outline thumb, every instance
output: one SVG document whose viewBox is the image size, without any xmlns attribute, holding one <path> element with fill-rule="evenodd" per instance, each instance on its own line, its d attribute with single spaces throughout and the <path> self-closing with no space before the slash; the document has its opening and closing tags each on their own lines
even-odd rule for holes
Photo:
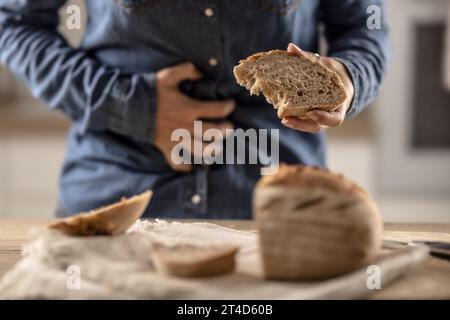
<svg viewBox="0 0 450 320">
<path fill-rule="evenodd" d="M 166 85 L 172 87 L 178 87 L 179 83 L 185 80 L 190 80 L 192 81 L 200 79 L 202 75 L 194 65 L 190 62 L 185 62 L 187 63 L 182 63 L 174 66 L 162 69 L 157 73 L 157 79 Z"/>
<path fill-rule="evenodd" d="M 318 62 L 322 62 L 322 58 L 320 55 L 306 51 L 302 50 L 301 48 L 296 45 L 292 43 L 291 42 L 288 46 L 287 51 L 292 54 L 305 57 L 308 58 L 313 61 Z"/>
<path fill-rule="evenodd" d="M 298 46 L 292 43 L 289 43 L 287 50 L 290 53 L 298 54 L 302 54 L 303 52 Z"/>
</svg>

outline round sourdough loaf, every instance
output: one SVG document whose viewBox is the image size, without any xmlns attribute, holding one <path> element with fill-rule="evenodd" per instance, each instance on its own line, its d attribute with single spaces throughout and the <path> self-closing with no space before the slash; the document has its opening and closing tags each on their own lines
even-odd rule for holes
<svg viewBox="0 0 450 320">
<path fill-rule="evenodd" d="M 276 175 L 263 177 L 256 186 L 253 201 L 255 216 L 260 234 L 260 242 L 263 266 L 266 278 L 275 279 L 308 280 L 322 279 L 340 275 L 357 269 L 370 263 L 380 252 L 382 237 L 382 220 L 374 203 L 370 197 L 363 189 L 344 177 L 315 167 L 295 166 L 282 165 Z"/>
</svg>

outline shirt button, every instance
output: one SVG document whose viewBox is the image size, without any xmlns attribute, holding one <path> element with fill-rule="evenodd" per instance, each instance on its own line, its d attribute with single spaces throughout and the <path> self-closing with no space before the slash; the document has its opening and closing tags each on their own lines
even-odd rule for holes
<svg viewBox="0 0 450 320">
<path fill-rule="evenodd" d="M 195 205 L 201 204 L 200 203 L 202 199 L 200 195 L 198 194 L 194 194 L 191 198 L 191 203 Z"/>
<path fill-rule="evenodd" d="M 214 13 L 213 9 L 209 8 L 206 8 L 204 12 L 205 16 L 210 17 L 211 17 L 215 14 Z"/>
<path fill-rule="evenodd" d="M 219 61 L 215 58 L 210 58 L 208 62 L 210 66 L 214 67 L 218 65 Z"/>
</svg>

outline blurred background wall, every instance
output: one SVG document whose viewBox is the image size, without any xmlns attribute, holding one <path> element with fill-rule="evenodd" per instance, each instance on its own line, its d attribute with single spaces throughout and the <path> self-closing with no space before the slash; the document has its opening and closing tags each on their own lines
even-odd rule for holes
<svg viewBox="0 0 450 320">
<path fill-rule="evenodd" d="M 385 220 L 393 222 L 450 222 L 450 135 L 448 121 L 450 117 L 450 92 L 444 86 L 446 58 L 445 50 L 449 0 L 392 0 L 387 2 L 387 15 L 390 22 L 394 56 L 380 96 L 374 104 L 355 119 L 347 121 L 341 128 L 329 130 L 328 157 L 329 168 L 341 172 L 358 182 L 372 193 L 378 202 Z M 65 136 L 69 123 L 59 113 L 48 111 L 45 105 L 30 96 L 22 84 L 11 77 L 5 69 L 0 68 L 0 218 L 49 218 L 53 216 L 57 195 L 57 180 L 65 150 Z M 72 45 L 77 46 L 83 30 L 66 31 L 62 25 L 61 30 Z M 83 8 L 83 1 L 69 1 L 79 5 Z M 60 14 L 64 19 L 67 15 L 64 8 Z"/>
</svg>

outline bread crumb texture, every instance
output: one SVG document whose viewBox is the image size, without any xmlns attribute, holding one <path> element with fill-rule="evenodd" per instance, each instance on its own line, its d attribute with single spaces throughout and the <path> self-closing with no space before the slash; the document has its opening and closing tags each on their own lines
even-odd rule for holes
<svg viewBox="0 0 450 320">
<path fill-rule="evenodd" d="M 301 118 L 307 118 L 308 111 L 315 109 L 330 111 L 337 109 L 345 100 L 347 96 L 344 85 L 338 75 L 327 67 L 305 56 L 294 55 L 282 50 L 275 50 L 267 52 L 257 53 L 240 62 L 234 69 L 234 74 L 239 84 L 249 90 L 252 95 L 263 93 L 268 103 L 272 104 L 277 109 L 279 118 L 290 116 Z"/>
</svg>

